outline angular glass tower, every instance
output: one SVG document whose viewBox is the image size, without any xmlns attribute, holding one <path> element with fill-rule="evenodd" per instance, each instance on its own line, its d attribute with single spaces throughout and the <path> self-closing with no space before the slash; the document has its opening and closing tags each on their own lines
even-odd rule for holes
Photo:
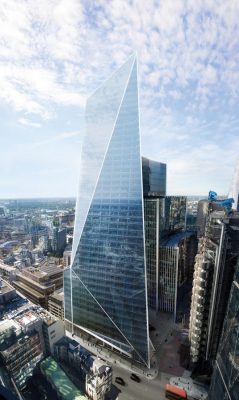
<svg viewBox="0 0 239 400">
<path fill-rule="evenodd" d="M 120 69 L 89 98 L 86 108 L 86 133 L 82 149 L 79 192 L 77 200 L 76 215 L 71 267 L 64 272 L 65 316 L 67 325 L 76 333 L 80 329 L 98 338 L 124 353 L 128 354 L 134 360 L 149 365 L 149 341 L 145 251 L 143 207 L 142 166 L 140 148 L 137 73 L 137 62 L 133 55 Z"/>
</svg>

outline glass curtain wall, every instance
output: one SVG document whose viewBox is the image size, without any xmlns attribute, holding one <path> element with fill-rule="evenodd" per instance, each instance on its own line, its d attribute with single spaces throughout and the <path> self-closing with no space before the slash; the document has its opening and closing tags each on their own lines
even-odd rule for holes
<svg viewBox="0 0 239 400">
<path fill-rule="evenodd" d="M 140 149 L 138 104 L 137 71 L 136 59 L 133 57 L 100 88 L 90 99 L 87 104 L 87 136 L 83 146 L 82 165 L 80 187 L 76 211 L 76 225 L 73 246 L 73 260 L 70 272 L 65 271 L 65 317 L 71 321 L 74 330 L 74 325 L 129 353 L 134 360 L 148 364 L 149 354 L 148 318 L 146 275 L 145 266 L 143 209 L 142 198 L 142 169 Z"/>
</svg>

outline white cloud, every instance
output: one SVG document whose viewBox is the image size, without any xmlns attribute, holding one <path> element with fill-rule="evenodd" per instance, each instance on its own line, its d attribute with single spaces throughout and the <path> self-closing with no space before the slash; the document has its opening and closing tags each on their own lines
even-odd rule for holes
<svg viewBox="0 0 239 400">
<path fill-rule="evenodd" d="M 196 162 L 207 166 L 211 172 L 214 167 L 206 161 L 205 153 L 194 153 L 194 159 L 190 156 L 192 148 L 192 141 L 200 141 L 206 145 L 211 143 L 213 137 L 221 138 L 224 132 L 234 137 L 237 133 L 237 119 L 221 121 L 221 114 L 236 108 L 239 100 L 239 54 L 238 47 L 239 27 L 238 23 L 239 11 L 239 4 L 237 0 L 223 1 L 151 0 L 144 1 L 130 0 L 81 0 L 2 0 L 0 7 L 0 104 L 7 104 L 14 110 L 23 114 L 18 122 L 22 124 L 36 124 L 34 114 L 43 119 L 57 118 L 58 106 L 65 108 L 75 106 L 82 112 L 87 96 L 134 51 L 138 52 L 141 114 L 143 142 L 147 151 L 152 147 L 151 154 L 153 158 L 162 158 L 176 168 L 177 162 L 182 175 L 190 171 L 190 164 L 195 174 Z M 40 142 L 36 146 L 76 135 L 76 131 L 71 130 Z M 214 149 L 210 155 L 216 166 L 215 157 L 223 155 Z M 215 125 L 210 116 L 203 121 L 203 113 L 215 115 Z"/>
<path fill-rule="evenodd" d="M 238 63 L 237 38 L 239 33 L 238 22 L 239 9 L 237 1 L 225 2 L 190 2 L 183 0 L 164 0 L 159 3 L 151 0 L 145 2 L 121 0 L 113 0 L 109 2 L 102 0 L 97 2 L 72 0 L 39 0 L 39 2 L 22 0 L 2 1 L 0 15 L 1 27 L 0 58 L 2 62 L 0 88 L 0 98 L 18 110 L 41 114 L 45 118 L 52 115 L 56 104 L 84 106 L 86 93 L 90 93 L 111 70 L 122 63 L 132 51 L 138 50 L 141 75 L 141 82 L 145 81 L 152 89 L 173 86 L 168 93 L 174 100 L 181 99 L 185 89 L 191 82 L 196 81 L 197 95 L 194 100 L 207 106 L 209 97 L 219 90 L 223 90 L 225 95 L 233 95 L 235 102 L 238 95 L 237 83 L 239 78 Z M 156 90 L 152 90 L 151 95 L 153 100 Z M 218 81 L 222 82 L 220 89 Z"/>
<path fill-rule="evenodd" d="M 41 124 L 22 117 L 23 118 L 19 118 L 18 121 L 20 124 L 32 127 L 39 128 L 41 127 Z"/>
</svg>

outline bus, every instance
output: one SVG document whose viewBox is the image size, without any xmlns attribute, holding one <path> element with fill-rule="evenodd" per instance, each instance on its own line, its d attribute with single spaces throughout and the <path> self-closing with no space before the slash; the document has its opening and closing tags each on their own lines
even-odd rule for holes
<svg viewBox="0 0 239 400">
<path fill-rule="evenodd" d="M 168 384 L 166 384 L 165 387 L 165 394 L 166 398 L 173 400 L 182 400 L 187 399 L 187 392 L 182 388 Z"/>
</svg>

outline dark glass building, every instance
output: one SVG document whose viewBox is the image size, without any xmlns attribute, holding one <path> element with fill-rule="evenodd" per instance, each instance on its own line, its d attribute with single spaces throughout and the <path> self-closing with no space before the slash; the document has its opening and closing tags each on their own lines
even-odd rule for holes
<svg viewBox="0 0 239 400">
<path fill-rule="evenodd" d="M 144 216 L 145 238 L 146 261 L 147 269 L 147 276 L 148 298 L 148 305 L 153 309 L 158 310 L 159 302 L 159 254 L 160 236 L 162 232 L 164 224 L 164 198 L 144 198 Z"/>
<path fill-rule="evenodd" d="M 235 274 L 231 289 L 226 316 L 224 322 L 221 338 L 218 351 L 210 386 L 209 396 L 210 400 L 237 400 L 239 396 L 239 260 L 238 260 Z"/>
<path fill-rule="evenodd" d="M 143 363 L 149 366 L 149 347 L 148 314 L 144 236 L 142 169 L 140 146 L 137 77 L 137 66 L 135 57 L 131 57 L 118 71 L 89 98 L 86 108 L 86 134 L 82 149 L 80 182 L 76 210 L 76 217 L 72 253 L 72 263 L 70 268 L 65 270 L 64 283 L 66 328 L 78 336 L 84 332 L 99 339 L 130 357 L 134 361 Z"/>
<path fill-rule="evenodd" d="M 143 156 L 142 161 L 143 187 L 144 203 L 144 215 L 145 237 L 146 258 L 147 272 L 148 302 L 149 306 L 153 309 L 158 310 L 158 301 L 159 295 L 158 291 L 159 287 L 159 244 L 160 236 L 162 233 L 164 225 L 165 200 L 166 190 L 166 164 L 148 159 Z"/>
<path fill-rule="evenodd" d="M 186 208 L 187 198 L 184 196 L 166 196 L 165 201 L 165 216 L 164 235 L 166 235 L 184 230 L 185 230 L 186 224 Z"/>
<path fill-rule="evenodd" d="M 148 159 L 142 156 L 143 183 L 143 188 L 144 198 L 151 197 L 149 198 L 156 197 L 164 197 L 166 194 L 166 164 Z"/>
</svg>

